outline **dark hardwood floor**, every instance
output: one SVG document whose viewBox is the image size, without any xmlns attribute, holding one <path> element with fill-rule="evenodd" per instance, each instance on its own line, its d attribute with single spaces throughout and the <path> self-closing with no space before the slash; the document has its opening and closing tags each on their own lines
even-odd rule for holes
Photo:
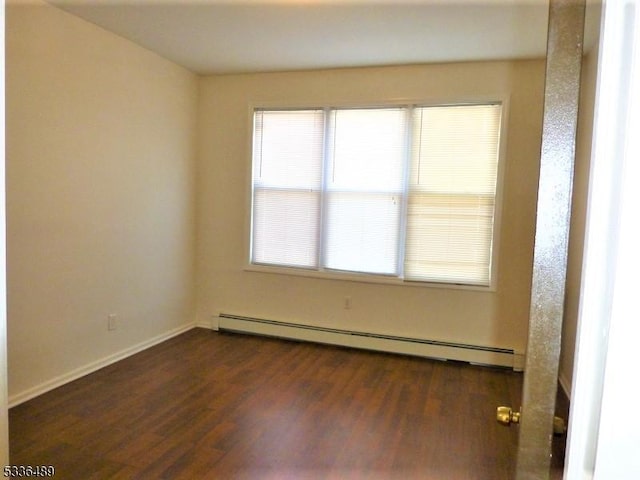
<svg viewBox="0 0 640 480">
<path fill-rule="evenodd" d="M 12 465 L 54 465 L 59 479 L 333 479 L 510 480 L 513 476 L 518 429 L 497 425 L 494 412 L 498 404 L 520 405 L 522 375 L 508 370 L 416 358 L 195 329 L 11 409 L 10 414 L 10 451 Z"/>
</svg>

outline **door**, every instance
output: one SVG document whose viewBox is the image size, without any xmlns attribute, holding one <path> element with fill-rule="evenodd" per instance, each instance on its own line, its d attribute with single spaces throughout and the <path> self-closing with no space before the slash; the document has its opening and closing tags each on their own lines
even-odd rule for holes
<svg viewBox="0 0 640 480">
<path fill-rule="evenodd" d="M 640 396 L 640 386 L 637 381 L 637 341 L 640 336 L 640 325 L 637 321 L 637 273 L 640 269 L 640 231 L 637 220 L 637 209 L 640 204 L 640 137 L 640 0 L 607 0 L 604 4 L 598 73 L 593 145 L 578 327 L 565 472 L 565 479 L 628 480 L 640 478 L 640 416 L 627 413 L 626 407 Z M 566 260 L 570 186 L 577 105 L 575 95 L 579 88 L 579 47 L 585 7 L 577 2 L 552 0 L 551 4 L 540 188 L 529 338 L 517 465 L 516 479 L 549 478 L 549 458 L 555 396 Z"/>
<path fill-rule="evenodd" d="M 578 113 L 585 7 L 585 0 L 550 0 L 542 142 L 537 211 L 529 329 L 521 412 L 516 476 L 517 480 L 537 480 L 549 478 L 551 443 L 552 439 L 559 363 L 569 238 L 569 228 Z"/>
</svg>

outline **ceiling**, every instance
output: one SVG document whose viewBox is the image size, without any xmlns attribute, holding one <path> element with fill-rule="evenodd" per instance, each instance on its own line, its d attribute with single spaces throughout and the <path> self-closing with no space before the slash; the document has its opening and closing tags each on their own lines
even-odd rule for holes
<svg viewBox="0 0 640 480">
<path fill-rule="evenodd" d="M 47 0 L 51 4 L 130 40 L 192 71 L 202 74 L 214 74 L 410 64 L 423 63 L 524 58 L 539 58 L 545 56 L 548 9 L 548 0 Z"/>
</svg>

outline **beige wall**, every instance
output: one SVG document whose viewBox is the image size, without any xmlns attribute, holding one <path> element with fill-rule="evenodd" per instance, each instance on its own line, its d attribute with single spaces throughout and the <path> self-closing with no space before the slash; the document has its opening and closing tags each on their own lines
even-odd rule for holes
<svg viewBox="0 0 640 480">
<path fill-rule="evenodd" d="M 6 43 L 7 47 L 7 118 L 8 316 L 9 398 L 21 399 L 115 355 L 192 324 L 194 304 L 194 138 L 197 103 L 197 76 L 115 35 L 38 1 L 9 3 L 7 11 Z M 107 332 L 107 315 L 115 312 L 119 329 Z"/>
<path fill-rule="evenodd" d="M 213 315 L 222 312 L 321 326 L 386 334 L 525 350 L 529 309 L 532 253 L 540 143 L 544 78 L 544 61 L 532 61 L 437 65 L 283 73 L 213 76 L 202 79 L 200 97 L 197 223 L 198 227 L 197 322 L 207 325 Z M 346 102 L 372 102 L 405 98 L 418 99 L 454 100 L 507 94 L 510 101 L 502 225 L 499 245 L 498 284 L 495 292 L 372 284 L 244 271 L 247 261 L 248 217 L 250 209 L 250 126 L 249 107 L 252 102 L 266 102 L 272 104 Z M 346 311 L 342 305 L 345 296 L 352 297 L 352 308 Z"/>
<path fill-rule="evenodd" d="M 498 62 L 204 77 L 200 78 L 123 39 L 38 1 L 9 5 L 7 18 L 7 164 L 9 312 L 9 393 L 16 402 L 126 352 L 192 325 L 197 303 L 197 322 L 206 326 L 219 311 L 329 327 L 525 350 L 526 346 L 544 79 L 544 61 Z M 399 99 L 450 100 L 497 96 L 510 96 L 502 221 L 498 257 L 498 282 L 496 292 L 440 288 L 395 286 L 244 271 L 247 255 L 250 165 L 249 105 L 253 102 L 372 102 Z M 117 313 L 118 330 L 107 332 L 107 314 Z M 352 309 L 343 309 L 344 296 L 352 297 Z"/>
</svg>

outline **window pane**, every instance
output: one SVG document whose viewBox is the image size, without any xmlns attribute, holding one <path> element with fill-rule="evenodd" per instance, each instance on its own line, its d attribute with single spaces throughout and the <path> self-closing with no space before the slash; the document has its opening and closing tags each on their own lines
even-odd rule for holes
<svg viewBox="0 0 640 480">
<path fill-rule="evenodd" d="M 330 188 L 335 190 L 380 191 L 397 192 L 402 190 L 406 147 L 406 109 L 390 108 L 386 109 L 357 109 L 335 110 L 331 113 L 331 142 L 332 148 L 328 184 Z"/>
<path fill-rule="evenodd" d="M 331 113 L 330 151 L 327 184 L 325 248 L 325 264 L 327 268 L 373 273 L 394 274 L 398 272 L 398 239 L 402 201 L 404 166 L 406 159 L 406 109 L 389 108 L 385 109 L 356 109 L 336 110 Z"/>
<path fill-rule="evenodd" d="M 331 219 L 326 240 L 325 267 L 333 269 L 382 274 L 397 274 L 398 232 L 399 228 L 401 197 L 392 194 L 382 193 L 332 192 L 328 194 L 327 215 Z"/>
<path fill-rule="evenodd" d="M 259 186 L 319 189 L 321 184 L 321 174 L 324 139 L 324 112 L 320 110 L 292 111 L 257 111 L 254 116 L 254 145 L 253 149 L 254 185 Z"/>
<path fill-rule="evenodd" d="M 501 105 L 473 105 L 466 106 L 424 107 L 415 109 L 413 119 L 414 136 L 407 218 L 407 236 L 405 248 L 405 279 L 483 285 L 490 285 L 495 196 L 497 180 Z"/>
<path fill-rule="evenodd" d="M 501 105 L 471 105 L 469 106 L 445 106 L 416 108 L 413 117 L 414 126 L 413 159 L 411 171 L 411 188 L 434 193 L 458 193 L 495 194 L 498 160 Z"/>
<path fill-rule="evenodd" d="M 255 189 L 254 194 L 253 239 L 253 263 L 306 267 L 317 267 L 317 260 L 318 221 L 320 209 L 320 192 L 268 189 Z"/>
<path fill-rule="evenodd" d="M 417 194 L 410 195 L 408 209 L 409 233 L 407 237 L 405 256 L 405 277 L 409 279 L 484 285 L 488 284 L 490 274 L 493 215 L 493 198 L 477 196 L 457 196 Z"/>
<path fill-rule="evenodd" d="M 322 110 L 307 110 L 303 111 L 257 111 L 254 115 L 253 185 L 252 236 L 252 262 L 257 263 L 305 267 L 317 267 L 322 171 L 322 163 L 324 143 L 324 114 Z"/>
</svg>

